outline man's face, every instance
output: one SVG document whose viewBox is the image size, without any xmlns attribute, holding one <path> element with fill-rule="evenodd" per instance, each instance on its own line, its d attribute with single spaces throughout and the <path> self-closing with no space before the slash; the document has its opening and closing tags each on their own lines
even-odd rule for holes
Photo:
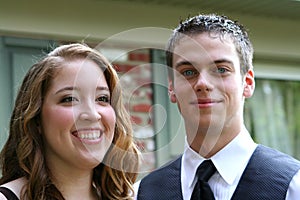
<svg viewBox="0 0 300 200">
<path fill-rule="evenodd" d="M 172 103 L 177 103 L 180 111 L 184 119 L 187 132 L 188 140 L 192 140 L 198 132 L 205 134 L 211 130 L 215 134 L 221 134 L 224 130 L 224 128 L 232 131 L 232 134 L 238 134 L 241 128 L 243 117 L 243 110 L 244 98 L 252 95 L 254 88 L 254 83 L 253 72 L 250 70 L 243 78 L 240 71 L 240 61 L 234 45 L 232 41 L 228 36 L 221 39 L 218 37 L 212 37 L 207 33 L 203 33 L 195 36 L 182 38 L 174 49 L 173 59 L 174 81 L 169 83 L 170 96 Z"/>
</svg>

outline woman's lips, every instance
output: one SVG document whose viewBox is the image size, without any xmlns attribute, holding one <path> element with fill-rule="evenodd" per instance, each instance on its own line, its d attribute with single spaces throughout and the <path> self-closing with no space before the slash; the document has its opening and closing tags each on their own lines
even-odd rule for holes
<svg viewBox="0 0 300 200">
<path fill-rule="evenodd" d="M 88 128 L 83 129 L 79 129 L 75 131 L 72 132 L 72 136 L 73 135 L 78 138 L 82 140 L 96 140 L 100 138 L 101 138 L 101 137 L 103 133 L 104 132 L 100 129 L 98 128 Z"/>
</svg>

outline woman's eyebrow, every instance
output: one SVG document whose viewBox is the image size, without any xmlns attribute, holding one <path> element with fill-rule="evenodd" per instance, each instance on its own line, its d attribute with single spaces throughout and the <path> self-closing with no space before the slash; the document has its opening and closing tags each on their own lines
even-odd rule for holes
<svg viewBox="0 0 300 200">
<path fill-rule="evenodd" d="M 79 88 L 71 86 L 68 86 L 64 87 L 55 92 L 55 94 L 56 94 L 66 91 L 70 91 L 79 90 Z"/>
<path fill-rule="evenodd" d="M 108 87 L 104 86 L 99 86 L 95 89 L 97 90 L 101 90 L 102 92 L 102 90 L 106 91 L 110 91 L 110 89 Z"/>
<path fill-rule="evenodd" d="M 57 94 L 65 91 L 69 91 L 80 90 L 78 87 L 68 86 L 66 87 L 64 87 L 55 92 L 55 94 Z M 104 91 L 108 91 L 108 92 L 110 91 L 108 87 L 104 86 L 99 86 L 95 89 L 97 90 Z"/>
</svg>

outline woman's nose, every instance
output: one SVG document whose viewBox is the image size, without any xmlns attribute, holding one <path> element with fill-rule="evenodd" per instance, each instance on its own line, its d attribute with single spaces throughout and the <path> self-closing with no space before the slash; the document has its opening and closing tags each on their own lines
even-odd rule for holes
<svg viewBox="0 0 300 200">
<path fill-rule="evenodd" d="M 96 108 L 96 105 L 83 105 L 79 116 L 81 120 L 98 121 L 102 118 L 101 117 L 99 109 Z"/>
</svg>

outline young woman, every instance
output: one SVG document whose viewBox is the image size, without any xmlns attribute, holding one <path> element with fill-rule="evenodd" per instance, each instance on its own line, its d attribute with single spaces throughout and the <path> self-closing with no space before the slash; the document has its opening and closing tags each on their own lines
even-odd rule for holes
<svg viewBox="0 0 300 200">
<path fill-rule="evenodd" d="M 16 199 L 36 200 L 51 199 L 83 199 L 87 200 L 104 199 L 130 199 L 133 193 L 131 184 L 136 180 L 138 164 L 138 151 L 133 143 L 131 126 L 129 117 L 122 103 L 122 96 L 116 72 L 106 59 L 97 51 L 82 44 L 72 44 L 61 46 L 55 49 L 39 62 L 32 66 L 25 77 L 18 94 L 13 111 L 10 123 L 9 137 L 1 153 L 1 159 L 2 177 L 0 181 L 0 199 L 14 199 L 9 196 L 15 196 Z"/>
</svg>

